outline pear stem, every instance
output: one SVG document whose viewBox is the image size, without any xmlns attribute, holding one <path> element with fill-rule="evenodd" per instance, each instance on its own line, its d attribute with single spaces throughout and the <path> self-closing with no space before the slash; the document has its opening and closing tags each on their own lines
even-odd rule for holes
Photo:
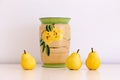
<svg viewBox="0 0 120 80">
<path fill-rule="evenodd" d="M 79 48 L 77 51 L 78 54 L 79 50 Z"/>
<path fill-rule="evenodd" d="M 92 53 L 93 52 L 93 48 L 91 48 Z"/>
<path fill-rule="evenodd" d="M 24 50 L 24 54 L 26 54 L 26 50 Z"/>
</svg>

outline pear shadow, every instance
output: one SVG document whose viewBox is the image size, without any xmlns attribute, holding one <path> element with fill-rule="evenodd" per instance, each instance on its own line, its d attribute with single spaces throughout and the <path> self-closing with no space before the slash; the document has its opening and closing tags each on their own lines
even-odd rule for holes
<svg viewBox="0 0 120 80">
<path fill-rule="evenodd" d="M 100 80 L 100 72 L 96 70 L 88 70 L 86 73 L 86 80 Z"/>
<path fill-rule="evenodd" d="M 64 80 L 82 80 L 82 71 L 80 70 L 68 70 L 70 69 L 66 70 L 66 79 Z"/>
<path fill-rule="evenodd" d="M 36 75 L 34 70 L 22 70 L 21 75 L 21 79 L 24 80 L 36 80 Z"/>
</svg>

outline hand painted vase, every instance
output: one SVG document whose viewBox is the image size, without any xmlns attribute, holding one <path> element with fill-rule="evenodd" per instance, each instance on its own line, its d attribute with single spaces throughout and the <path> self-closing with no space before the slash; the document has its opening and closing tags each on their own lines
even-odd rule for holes
<svg viewBox="0 0 120 80">
<path fill-rule="evenodd" d="M 43 17 L 45 18 L 40 18 L 41 23 L 40 28 L 40 34 L 39 32 L 40 38 L 40 48 L 41 60 L 43 64 L 42 66 L 45 67 L 54 67 L 58 68 L 61 67 L 65 67 L 65 63 L 66 59 L 67 58 L 69 54 L 70 42 L 70 27 L 68 23 L 69 23 L 70 19 L 71 18 L 61 17 Z"/>
</svg>

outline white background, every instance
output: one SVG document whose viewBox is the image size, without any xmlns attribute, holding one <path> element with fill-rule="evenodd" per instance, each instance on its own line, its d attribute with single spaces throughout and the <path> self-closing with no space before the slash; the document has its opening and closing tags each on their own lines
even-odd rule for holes
<svg viewBox="0 0 120 80">
<path fill-rule="evenodd" d="M 91 47 L 95 47 L 94 48 L 98 53 L 101 59 L 102 63 L 120 63 L 120 0 L 0 0 L 0 63 L 19 63 L 21 58 L 21 55 L 24 49 L 25 49 L 32 54 L 31 55 L 35 57 L 37 61 L 37 63 L 40 63 L 39 41 L 39 27 L 41 23 L 40 24 L 39 18 L 44 17 L 70 17 L 71 19 L 70 23 L 69 23 L 71 27 L 71 46 L 70 53 L 77 50 L 79 47 L 80 51 L 80 54 L 83 62 L 84 62 L 89 52 Z"/>
</svg>

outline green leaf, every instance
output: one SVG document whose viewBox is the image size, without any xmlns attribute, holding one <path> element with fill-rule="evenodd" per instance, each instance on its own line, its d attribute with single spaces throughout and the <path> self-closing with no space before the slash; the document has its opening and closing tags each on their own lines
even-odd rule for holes
<svg viewBox="0 0 120 80">
<path fill-rule="evenodd" d="M 50 49 L 48 45 L 46 45 L 46 53 L 48 57 L 50 54 Z"/>
<path fill-rule="evenodd" d="M 44 52 L 45 48 L 45 42 L 43 45 L 42 52 Z"/>
<path fill-rule="evenodd" d="M 52 25 L 49 25 L 49 30 L 52 31 L 53 29 Z"/>
<path fill-rule="evenodd" d="M 40 39 L 40 43 L 44 40 Z"/>
<path fill-rule="evenodd" d="M 40 42 L 40 46 L 41 46 L 46 42 L 42 41 Z"/>
<path fill-rule="evenodd" d="M 50 32 L 49 27 L 49 25 L 46 25 L 46 31 Z"/>
</svg>

